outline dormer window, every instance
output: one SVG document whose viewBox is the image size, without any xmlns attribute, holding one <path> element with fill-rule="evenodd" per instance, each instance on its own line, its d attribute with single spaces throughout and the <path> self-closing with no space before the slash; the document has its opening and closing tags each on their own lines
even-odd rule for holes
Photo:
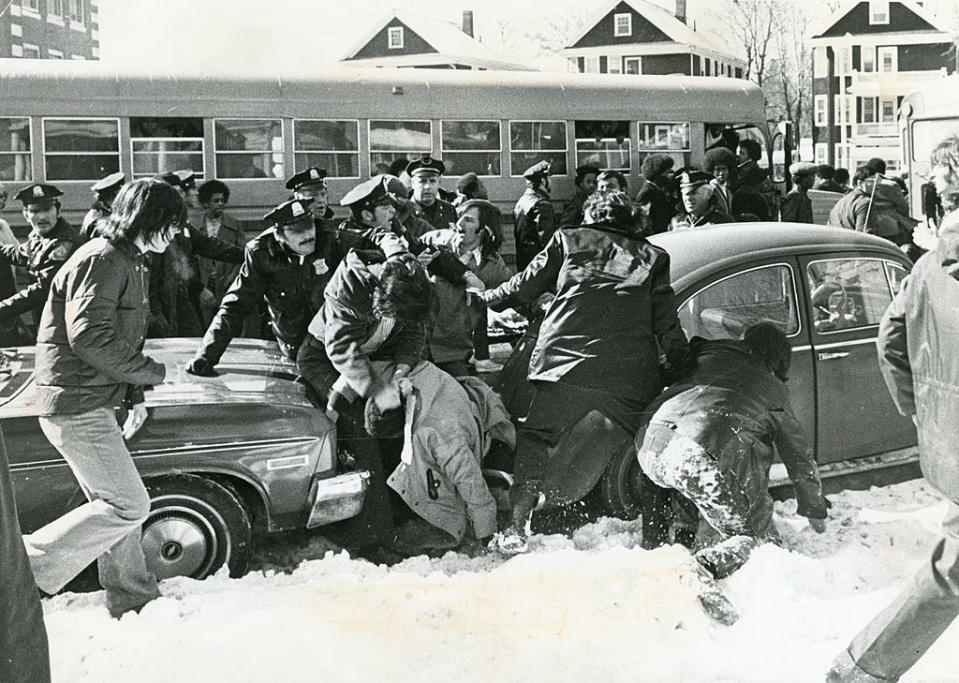
<svg viewBox="0 0 959 683">
<path fill-rule="evenodd" d="M 388 28 L 388 49 L 402 49 L 404 46 L 404 30 L 402 26 Z"/>
<path fill-rule="evenodd" d="M 614 37 L 627 37 L 632 35 L 632 17 L 630 13 L 618 13 L 614 15 Z"/>
<path fill-rule="evenodd" d="M 889 0 L 869 0 L 870 25 L 889 25 Z"/>
</svg>

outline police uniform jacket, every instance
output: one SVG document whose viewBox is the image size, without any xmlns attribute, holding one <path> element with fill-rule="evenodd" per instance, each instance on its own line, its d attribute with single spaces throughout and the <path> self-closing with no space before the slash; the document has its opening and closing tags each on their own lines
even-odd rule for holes
<svg viewBox="0 0 959 683">
<path fill-rule="evenodd" d="M 953 502 L 959 502 L 959 461 L 955 455 L 959 438 L 959 346 L 959 266 L 959 224 L 947 222 L 941 229 L 937 248 L 920 257 L 881 320 L 877 342 L 881 371 L 898 410 L 904 415 L 915 415 L 918 420 L 918 446 L 922 473 L 932 486 Z"/>
<path fill-rule="evenodd" d="M 681 213 L 675 216 L 670 223 L 669 230 L 682 230 L 701 227 L 708 225 L 715 224 L 731 223 L 736 221 L 734 217 L 717 209 L 712 209 L 701 217 L 697 217 L 692 214 Z"/>
<path fill-rule="evenodd" d="M 677 317 L 674 293 L 669 280 L 669 254 L 644 239 L 606 224 L 592 224 L 580 227 L 559 229 L 528 267 L 497 288 L 479 294 L 493 309 L 532 303 L 543 293 L 553 291 L 556 295 L 547 309 L 529 366 L 528 379 L 600 388 L 614 397 L 630 397 L 631 401 L 646 403 L 657 396 L 662 386 L 659 367 L 660 349 L 675 368 L 684 368 L 688 362 L 688 344 Z"/>
<path fill-rule="evenodd" d="M 37 386 L 36 408 L 39 415 L 79 414 L 98 407 L 120 405 L 125 399 L 133 403 L 142 402 L 142 386 L 161 383 L 166 371 L 163 365 L 143 355 L 142 349 L 147 327 L 147 271 L 143 256 L 136 246 L 125 240 L 110 242 L 98 237 L 80 247 L 54 277 L 47 302 L 40 320 L 36 349 L 35 382 Z"/>
<path fill-rule="evenodd" d="M 455 224 L 457 220 L 457 215 L 455 207 L 450 203 L 437 197 L 431 206 L 426 206 L 416 201 L 415 199 L 411 200 L 413 211 L 413 215 L 423 219 L 429 223 L 432 229 L 444 229 L 449 228 L 451 223 Z"/>
<path fill-rule="evenodd" d="M 752 358 L 742 342 L 734 340 L 709 341 L 695 337 L 691 344 L 696 357 L 696 370 L 691 376 L 671 386 L 649 408 L 652 423 L 664 425 L 699 444 L 720 470 L 732 476 L 749 502 L 748 518 L 753 529 L 767 529 L 772 513 L 773 502 L 768 493 L 769 471 L 777 450 L 795 487 L 799 514 L 809 518 L 826 518 L 826 508 L 814 459 L 801 427 L 790 408 L 787 387 L 762 364 Z M 638 447 L 642 448 L 644 435 L 642 430 L 637 438 Z"/>
<path fill-rule="evenodd" d="M 324 289 L 330 279 L 332 254 L 323 254 L 329 248 L 328 241 L 317 238 L 316 247 L 312 255 L 302 257 L 291 252 L 277 239 L 275 228 L 270 228 L 248 243 L 244 252 L 244 259 L 237 276 L 221 302 L 220 307 L 204 336 L 199 357 L 215 366 L 233 338 L 242 332 L 244 320 L 262 299 L 266 301 L 274 334 L 287 354 L 294 356 L 306 333 L 310 320 L 322 305 Z"/>
<path fill-rule="evenodd" d="M 527 266 L 551 238 L 556 229 L 555 213 L 547 195 L 532 188 L 527 188 L 514 207 L 514 230 L 517 270 L 522 270 Z"/>
<path fill-rule="evenodd" d="M 50 232 L 43 237 L 33 230 L 24 244 L 17 246 L 4 244 L 0 246 L 0 260 L 27 270 L 33 281 L 29 286 L 0 302 L 0 323 L 8 323 L 15 317 L 25 312 L 40 309 L 46 301 L 52 280 L 60 268 L 73 252 L 84 240 L 76 230 L 61 217 Z"/>
</svg>

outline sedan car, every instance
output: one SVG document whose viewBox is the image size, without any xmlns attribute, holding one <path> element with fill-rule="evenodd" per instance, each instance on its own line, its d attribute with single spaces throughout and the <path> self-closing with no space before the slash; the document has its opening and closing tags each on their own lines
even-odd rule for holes
<svg viewBox="0 0 959 683">
<path fill-rule="evenodd" d="M 688 337 L 697 336 L 713 339 L 736 339 L 755 322 L 772 321 L 785 331 L 793 352 L 788 386 L 794 411 L 804 428 L 824 477 L 843 475 L 915 461 L 917 434 L 910 419 L 897 413 L 880 373 L 875 345 L 879 321 L 912 264 L 894 244 L 880 238 L 843 229 L 803 224 L 773 223 L 746 223 L 714 226 L 655 235 L 649 240 L 669 253 L 679 319 Z M 606 511 L 619 516 L 636 516 L 640 491 L 638 468 L 631 437 L 622 436 L 605 472 L 596 473 Z M 514 350 L 500 380 L 505 400 L 513 415 L 524 415 L 530 397 L 524 379 L 536 331 L 532 328 Z M 772 479 L 783 479 L 785 473 L 774 470 Z"/>
<path fill-rule="evenodd" d="M 322 525 L 351 517 L 361 510 L 369 473 L 345 470 L 337 457 L 334 425 L 311 403 L 293 365 L 282 357 L 275 343 L 244 339 L 234 340 L 219 364 L 217 377 L 196 377 L 182 371 L 197 347 L 196 339 L 160 339 L 147 341 L 145 354 L 178 370 L 172 378 L 146 391 L 147 422 L 127 444 L 151 496 L 151 512 L 143 527 L 142 542 L 148 566 L 160 579 L 180 574 L 202 579 L 226 564 L 233 576 L 245 572 L 255 534 Z M 27 534 L 86 501 L 69 467 L 41 432 L 34 409 L 33 347 L 5 350 L 0 375 L 0 428 L 8 452 L 22 528 Z"/>
</svg>

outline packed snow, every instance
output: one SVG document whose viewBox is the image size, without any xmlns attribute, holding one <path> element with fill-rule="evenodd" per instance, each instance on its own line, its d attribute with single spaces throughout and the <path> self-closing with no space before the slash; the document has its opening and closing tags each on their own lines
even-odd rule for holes
<svg viewBox="0 0 959 683">
<path fill-rule="evenodd" d="M 235 580 L 222 573 L 201 582 L 176 578 L 160 584 L 165 597 L 118 621 L 108 617 L 101 593 L 65 594 L 44 601 L 55 682 L 368 681 L 515 681 L 822 681 L 830 662 L 854 633 L 889 601 L 923 562 L 937 537 L 946 503 L 921 480 L 868 490 L 835 493 L 827 533 L 817 536 L 795 512 L 795 501 L 776 503 L 776 520 L 786 547 L 761 546 L 740 571 L 721 583 L 742 616 L 734 626 L 725 627 L 705 617 L 696 600 L 698 585 L 688 551 L 678 546 L 642 551 L 640 523 L 603 518 L 569 535 L 534 535 L 529 554 L 507 559 L 492 554 L 415 557 L 388 568 L 353 559 L 317 535 L 287 551 L 276 545 L 259 552 L 259 570 Z M 959 628 L 951 628 L 903 681 L 959 681 L 954 653 L 959 650 Z"/>
</svg>

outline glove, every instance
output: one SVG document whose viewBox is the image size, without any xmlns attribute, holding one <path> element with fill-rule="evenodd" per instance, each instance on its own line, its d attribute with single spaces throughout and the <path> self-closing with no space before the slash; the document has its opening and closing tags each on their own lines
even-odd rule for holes
<svg viewBox="0 0 959 683">
<path fill-rule="evenodd" d="M 211 377 L 218 376 L 218 374 L 214 369 L 215 364 L 203 358 L 194 358 L 186 367 L 186 371 L 191 374 L 203 377 Z"/>
</svg>

